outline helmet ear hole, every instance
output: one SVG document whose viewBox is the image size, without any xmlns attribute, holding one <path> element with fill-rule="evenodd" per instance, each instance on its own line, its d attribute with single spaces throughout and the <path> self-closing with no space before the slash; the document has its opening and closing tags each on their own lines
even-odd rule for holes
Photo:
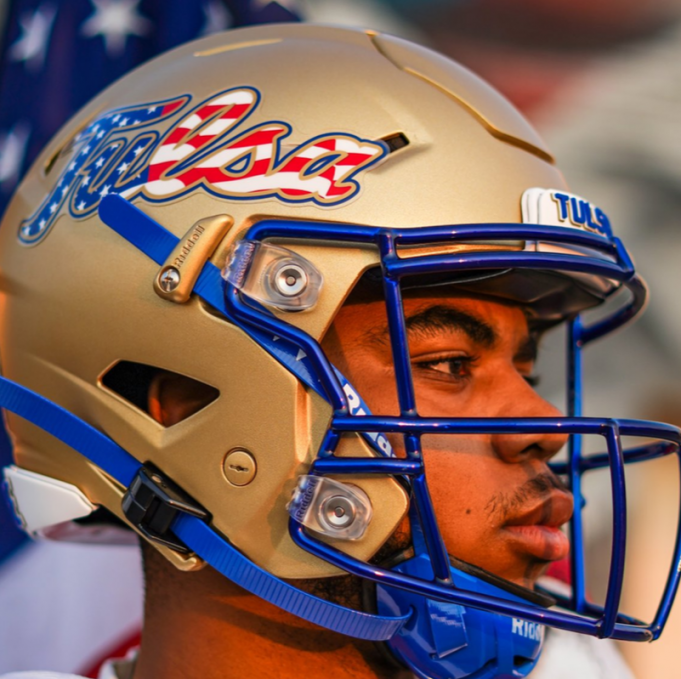
<svg viewBox="0 0 681 679">
<path fill-rule="evenodd" d="M 116 394 L 127 402 L 150 416 L 164 427 L 169 427 L 182 421 L 200 411 L 218 398 L 219 392 L 216 388 L 187 376 L 153 366 L 129 361 L 118 361 L 100 379 L 102 386 Z"/>
<path fill-rule="evenodd" d="M 150 385 L 148 395 L 148 402 L 149 414 L 158 422 L 166 427 L 175 425 L 198 412 L 218 398 L 220 392 L 211 386 L 183 375 L 167 371 L 159 371 L 153 378 Z"/>
</svg>

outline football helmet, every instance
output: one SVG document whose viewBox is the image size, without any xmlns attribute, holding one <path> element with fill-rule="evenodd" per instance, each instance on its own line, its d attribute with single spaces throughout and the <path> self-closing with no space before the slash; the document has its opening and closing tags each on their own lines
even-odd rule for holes
<svg viewBox="0 0 681 679">
<path fill-rule="evenodd" d="M 104 508 L 150 542 L 181 570 L 209 564 L 245 589 L 304 619 L 351 636 L 385 642 L 394 656 L 421 677 L 519 677 L 531 672 L 541 649 L 544 624 L 600 637 L 646 641 L 660 635 L 680 576 L 673 567 L 657 614 L 649 624 L 619 613 L 626 531 L 624 464 L 679 452 L 679 430 L 659 423 L 581 417 L 580 353 L 584 345 L 631 320 L 643 307 L 647 290 L 602 209 L 568 192 L 547 148 L 521 115 L 495 91 L 460 65 L 404 40 L 368 31 L 298 25 L 240 29 L 183 46 L 140 67 L 99 95 L 58 133 L 16 192 L 0 228 L 0 347 L 3 373 L 0 398 L 14 442 L 15 464 L 5 471 L 7 491 L 26 530 L 51 536 L 103 539 L 104 527 L 83 520 Z M 421 454 L 421 437 L 500 433 L 570 433 L 568 459 L 557 464 L 581 507 L 581 477 L 590 469 L 609 468 L 615 512 L 612 563 L 604 607 L 586 597 L 580 509 L 570 522 L 572 584 L 569 595 L 525 591 L 450 557 L 440 534 Z M 522 304 L 540 327 L 569 323 L 569 413 L 565 418 L 425 418 L 418 415 L 410 369 L 401 294 L 406 287 L 446 286 Z M 389 325 L 400 413 L 373 416 L 362 396 L 329 360 L 319 345 L 343 303 L 361 281 L 382 291 Z M 173 426 L 162 426 L 145 407 L 151 376 L 159 371 L 175 373 L 212 387 L 212 401 Z M 374 586 L 365 611 L 321 599 L 291 584 L 297 579 L 322 578 L 349 573 Z M 413 548 L 404 558 L 378 563 L 373 558 L 407 516 Z M 603 437 L 605 453 L 586 455 L 580 439 L 589 433 Z M 590 326 L 581 319 L 585 310 L 615 305 Z M 624 450 L 620 437 L 647 437 L 638 447 Z M 394 455 L 396 439 L 406 454 Z"/>
</svg>

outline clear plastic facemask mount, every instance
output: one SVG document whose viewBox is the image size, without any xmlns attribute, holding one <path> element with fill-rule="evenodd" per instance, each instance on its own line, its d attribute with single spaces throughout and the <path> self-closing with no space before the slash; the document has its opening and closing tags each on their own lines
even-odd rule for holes
<svg viewBox="0 0 681 679">
<path fill-rule="evenodd" d="M 246 296 L 264 304 L 283 311 L 302 311 L 312 308 L 317 301 L 323 284 L 323 277 L 313 264 L 300 255 L 286 248 L 256 241 L 241 240 L 232 247 L 225 267 L 222 272 L 222 277 Z"/>
</svg>

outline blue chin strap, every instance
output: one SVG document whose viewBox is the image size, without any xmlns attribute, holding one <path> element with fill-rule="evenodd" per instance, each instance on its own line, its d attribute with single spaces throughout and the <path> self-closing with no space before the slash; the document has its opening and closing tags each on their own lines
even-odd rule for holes
<svg viewBox="0 0 681 679">
<path fill-rule="evenodd" d="M 491 613 L 470 607 L 442 602 L 411 593 L 377 586 L 377 609 L 383 614 L 398 615 L 411 612 L 411 619 L 387 643 L 393 655 L 421 679 L 455 679 L 473 677 L 481 679 L 515 678 L 527 676 L 534 667 L 540 655 L 544 639 L 544 626 L 517 618 Z M 510 602 L 525 603 L 522 599 L 470 575 L 452 568 L 452 585 L 468 592 L 506 598 Z M 428 555 L 423 554 L 395 567 L 396 572 L 424 579 L 433 578 Z"/>
<path fill-rule="evenodd" d="M 538 623 L 428 598 L 416 594 L 377 585 L 377 607 L 380 614 L 397 616 L 411 613 L 410 619 L 387 643 L 394 656 L 413 671 L 419 679 L 457 679 L 462 678 L 489 679 L 526 677 L 534 667 L 540 655 L 544 639 L 544 626 Z M 510 603 L 522 604 L 526 601 L 476 577 L 451 568 L 452 586 L 470 593 L 505 599 Z M 434 579 L 428 555 L 423 553 L 393 568 L 399 573 L 422 579 Z"/>
<path fill-rule="evenodd" d="M 377 609 L 381 615 L 401 616 L 410 613 L 411 617 L 387 643 L 394 656 L 413 671 L 421 679 L 457 679 L 472 676 L 487 679 L 525 677 L 535 665 L 541 652 L 544 639 L 544 626 L 538 623 L 445 602 L 379 584 L 376 587 Z M 433 581 L 434 575 L 424 540 L 416 521 L 412 521 L 412 541 L 415 554 L 392 568 L 398 573 L 425 580 Z M 508 600 L 509 603 L 524 604 L 528 601 L 485 580 L 453 567 L 450 571 L 452 586 L 471 593 Z"/>
<path fill-rule="evenodd" d="M 675 427 L 651 422 L 580 417 L 580 353 L 584 344 L 611 331 L 633 317 L 643 304 L 645 290 L 619 240 L 574 229 L 517 224 L 462 225 L 403 230 L 308 222 L 266 220 L 253 225 L 245 238 L 256 241 L 272 238 L 308 239 L 376 245 L 381 255 L 386 302 L 401 413 L 398 417 L 373 417 L 352 387 L 329 363 L 319 345 L 306 334 L 277 318 L 222 281 L 219 269 L 207 261 L 192 291 L 238 326 L 299 379 L 330 402 L 335 414 L 309 474 L 322 477 L 375 474 L 400 478 L 410 494 L 414 556 L 390 568 L 359 561 L 318 538 L 292 517 L 290 536 L 303 549 L 349 573 L 376 584 L 376 612 L 360 612 L 318 598 L 285 583 L 254 564 L 210 526 L 210 517 L 167 478 L 145 467 L 108 437 L 48 400 L 0 377 L 0 405 L 49 432 L 96 464 L 128 490 L 124 503 L 129 515 L 140 516 L 138 527 L 151 537 L 196 554 L 241 587 L 291 613 L 326 628 L 361 639 L 387 641 L 394 655 L 421 678 L 459 678 L 526 677 L 538 659 L 545 625 L 599 637 L 646 641 L 657 638 L 668 616 L 679 581 L 679 571 L 672 566 L 655 619 L 650 625 L 619 613 L 627 529 L 623 464 L 679 453 L 681 434 Z M 586 329 L 575 319 L 570 326 L 570 371 L 569 418 L 495 418 L 449 419 L 417 416 L 402 308 L 400 282 L 403 277 L 445 272 L 505 270 L 515 268 L 578 272 L 619 281 L 632 292 L 632 301 L 612 316 Z M 554 466 L 555 472 L 566 475 L 576 497 L 581 498 L 581 475 L 590 469 L 609 468 L 614 502 L 613 547 L 607 596 L 602 608 L 586 600 L 581 515 L 577 510 L 570 524 L 572 596 L 556 598 L 562 610 L 548 609 L 476 575 L 453 567 L 438 529 L 426 481 L 420 439 L 425 434 L 529 433 L 571 434 L 568 461 Z M 118 195 L 104 197 L 99 208 L 101 220 L 160 266 L 164 263 L 180 239 Z M 579 255 L 531 252 L 475 252 L 401 259 L 396 255 L 396 244 L 420 246 L 445 242 L 508 239 L 552 242 L 581 251 Z M 344 432 L 359 433 L 379 455 L 374 458 L 339 458 L 333 454 Z M 584 457 L 579 440 L 584 433 L 603 436 L 608 452 Z M 625 434 L 658 440 L 624 451 L 619 439 Z M 392 458 L 388 434 L 403 436 L 406 458 Z M 677 539 L 673 564 L 681 563 L 681 545 Z"/>
</svg>

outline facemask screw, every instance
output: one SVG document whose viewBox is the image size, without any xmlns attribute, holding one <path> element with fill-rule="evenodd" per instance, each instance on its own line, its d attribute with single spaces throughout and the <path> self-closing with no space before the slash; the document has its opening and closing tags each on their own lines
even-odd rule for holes
<svg viewBox="0 0 681 679">
<path fill-rule="evenodd" d="M 340 495 L 336 495 L 328 498 L 323 502 L 320 509 L 326 521 L 330 525 L 336 528 L 343 528 L 349 525 L 354 521 L 356 512 L 354 505 L 348 498 Z"/>
<path fill-rule="evenodd" d="M 164 292 L 171 292 L 176 289 L 180 282 L 180 273 L 175 267 L 168 267 L 161 272 L 158 279 L 158 284 Z"/>
<path fill-rule="evenodd" d="M 303 268 L 298 265 L 289 262 L 280 267 L 275 274 L 274 279 L 275 286 L 277 291 L 284 296 L 291 297 L 301 294 L 306 288 L 308 284 L 308 277 Z"/>
</svg>

